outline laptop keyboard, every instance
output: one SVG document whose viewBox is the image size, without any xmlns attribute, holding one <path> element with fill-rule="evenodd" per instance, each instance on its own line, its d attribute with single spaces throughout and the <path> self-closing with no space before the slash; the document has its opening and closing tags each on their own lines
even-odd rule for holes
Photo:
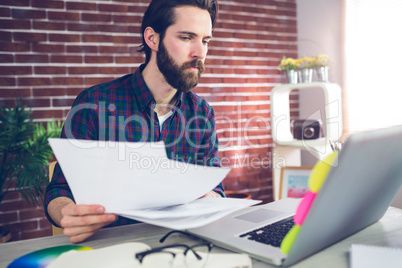
<svg viewBox="0 0 402 268">
<path fill-rule="evenodd" d="M 259 242 L 277 247 L 280 247 L 282 241 L 285 236 L 288 232 L 294 225 L 293 216 L 292 217 L 286 218 L 278 222 L 273 223 L 246 233 L 239 236 L 242 237 Z"/>
</svg>

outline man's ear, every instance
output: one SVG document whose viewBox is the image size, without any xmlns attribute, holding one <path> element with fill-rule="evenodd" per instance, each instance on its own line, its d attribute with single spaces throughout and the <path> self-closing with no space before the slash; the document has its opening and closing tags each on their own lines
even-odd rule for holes
<svg viewBox="0 0 402 268">
<path fill-rule="evenodd" d="M 154 31 L 154 29 L 150 27 L 147 27 L 144 32 L 144 38 L 146 43 L 149 47 L 150 49 L 154 51 L 158 51 L 159 39 L 160 35 Z"/>
</svg>

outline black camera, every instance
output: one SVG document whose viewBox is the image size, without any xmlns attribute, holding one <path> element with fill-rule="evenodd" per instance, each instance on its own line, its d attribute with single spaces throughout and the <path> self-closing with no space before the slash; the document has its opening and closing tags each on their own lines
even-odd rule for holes
<svg viewBox="0 0 402 268">
<path fill-rule="evenodd" d="M 292 132 L 295 139 L 302 140 L 307 139 L 305 140 L 317 139 L 320 137 L 321 129 L 321 121 L 319 120 L 293 120 L 292 123 Z"/>
</svg>

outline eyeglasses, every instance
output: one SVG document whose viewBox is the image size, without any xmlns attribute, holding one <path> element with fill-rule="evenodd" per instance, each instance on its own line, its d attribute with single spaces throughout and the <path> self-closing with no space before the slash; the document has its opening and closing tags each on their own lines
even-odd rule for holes
<svg viewBox="0 0 402 268">
<path fill-rule="evenodd" d="M 140 262 L 141 267 L 149 267 L 168 268 L 172 267 L 174 262 L 177 263 L 184 263 L 185 267 L 192 268 L 200 268 L 204 267 L 208 259 L 209 254 L 213 246 L 213 244 L 203 239 L 193 235 L 180 231 L 175 230 L 170 232 L 160 239 L 160 242 L 163 243 L 171 234 L 175 233 L 179 233 L 202 241 L 202 242 L 192 246 L 190 246 L 183 244 L 174 244 L 166 246 L 156 248 L 135 254 L 135 258 Z"/>
</svg>

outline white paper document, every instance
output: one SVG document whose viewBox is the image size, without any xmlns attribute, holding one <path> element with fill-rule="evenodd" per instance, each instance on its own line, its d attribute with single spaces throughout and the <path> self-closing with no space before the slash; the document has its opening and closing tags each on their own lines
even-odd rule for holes
<svg viewBox="0 0 402 268">
<path fill-rule="evenodd" d="M 184 229 L 200 227 L 240 209 L 246 207 L 259 203 L 261 201 L 255 200 L 248 200 L 232 198 L 203 198 L 192 201 L 188 203 L 175 206 L 139 210 L 123 211 L 114 212 L 120 215 L 129 218 L 133 218 L 148 223 L 176 229 Z"/>
<path fill-rule="evenodd" d="M 216 187 L 226 176 L 230 172 L 229 168 L 210 167 L 190 164 L 168 159 L 163 142 L 137 142 L 91 141 L 64 139 L 49 139 L 50 144 L 71 189 L 77 204 L 100 204 L 106 208 L 106 212 L 115 213 L 122 216 L 153 224 L 175 229 L 193 228 L 206 224 L 237 210 L 261 202 L 256 200 L 208 198 L 198 199 Z"/>
</svg>

